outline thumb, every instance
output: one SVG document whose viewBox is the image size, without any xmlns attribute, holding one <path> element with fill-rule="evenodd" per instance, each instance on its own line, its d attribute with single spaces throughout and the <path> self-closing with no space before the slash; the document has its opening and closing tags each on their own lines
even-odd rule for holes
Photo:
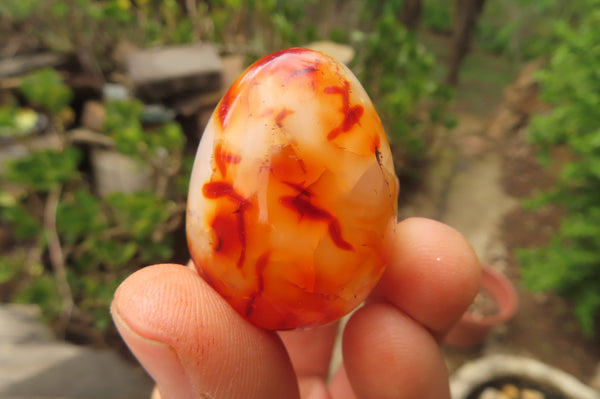
<svg viewBox="0 0 600 399">
<path fill-rule="evenodd" d="M 202 279 L 193 271 L 183 266 L 175 265 L 155 265 L 139 270 L 124 281 L 116 291 L 111 310 L 117 328 L 130 349 L 146 370 L 157 383 L 162 399 L 209 398 L 298 398 L 298 387 L 287 352 L 276 334 L 255 327 L 242 318 Z"/>
</svg>

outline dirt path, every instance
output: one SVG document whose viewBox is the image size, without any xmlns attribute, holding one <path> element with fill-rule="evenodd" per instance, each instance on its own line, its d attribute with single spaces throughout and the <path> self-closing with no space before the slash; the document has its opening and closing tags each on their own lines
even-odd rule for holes
<svg viewBox="0 0 600 399">
<path fill-rule="evenodd" d="M 496 328 L 482 347 L 469 351 L 445 348 L 444 352 L 451 372 L 467 361 L 490 353 L 508 353 L 530 356 L 571 373 L 585 383 L 591 384 L 600 371 L 600 342 L 583 336 L 579 329 L 571 307 L 567 302 L 550 294 L 534 294 L 521 287 L 519 267 L 514 256 L 514 248 L 542 244 L 560 220 L 560 210 L 548 209 L 538 213 L 526 212 L 520 207 L 520 200 L 552 184 L 552 173 L 537 166 L 535 151 L 526 143 L 526 126 L 530 115 L 540 110 L 531 76 L 531 70 L 527 70 L 505 93 L 504 100 L 499 98 L 492 115 L 481 116 L 463 111 L 457 115 L 460 123 L 440 152 L 436 155 L 427 175 L 427 183 L 401 212 L 402 216 L 421 216 L 434 218 L 453 226 L 469 239 L 481 260 L 506 274 L 516 284 L 521 305 L 515 318 L 504 326 Z"/>
<path fill-rule="evenodd" d="M 485 137 L 486 120 L 471 114 L 458 114 L 460 123 L 440 152 L 436 156 L 428 172 L 426 185 L 402 211 L 403 216 L 422 216 L 436 219 L 448 224 L 461 232 L 471 242 L 481 261 L 505 270 L 507 256 L 500 239 L 500 223 L 506 214 L 518 205 L 517 201 L 506 193 L 502 186 L 502 157 L 489 139 Z"/>
</svg>

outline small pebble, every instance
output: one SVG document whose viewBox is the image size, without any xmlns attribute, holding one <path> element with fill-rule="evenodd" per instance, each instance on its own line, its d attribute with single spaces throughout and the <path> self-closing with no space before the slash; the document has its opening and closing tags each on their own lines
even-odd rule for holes
<svg viewBox="0 0 600 399">
<path fill-rule="evenodd" d="M 539 391 L 531 389 L 523 389 L 521 392 L 521 399 L 546 399 L 545 395 Z"/>
<path fill-rule="evenodd" d="M 506 397 L 508 399 L 519 399 L 519 388 L 512 384 L 507 384 L 502 387 L 502 392 Z"/>
</svg>

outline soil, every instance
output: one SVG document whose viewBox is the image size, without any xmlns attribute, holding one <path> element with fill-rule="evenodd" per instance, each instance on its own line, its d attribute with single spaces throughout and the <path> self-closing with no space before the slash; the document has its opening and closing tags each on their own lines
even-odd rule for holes
<svg viewBox="0 0 600 399">
<path fill-rule="evenodd" d="M 492 381 L 488 384 L 483 386 L 471 394 L 467 399 L 479 399 L 490 398 L 490 397 L 498 399 L 516 398 L 526 398 L 565 399 L 564 395 L 552 388 L 533 383 L 529 381 L 512 378 L 505 378 L 494 381 Z M 485 395 L 490 388 L 495 395 Z"/>
</svg>

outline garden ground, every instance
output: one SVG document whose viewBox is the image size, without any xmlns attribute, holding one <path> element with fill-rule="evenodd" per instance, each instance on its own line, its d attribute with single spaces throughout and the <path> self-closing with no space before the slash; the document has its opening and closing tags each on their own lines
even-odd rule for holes
<svg viewBox="0 0 600 399">
<path fill-rule="evenodd" d="M 535 85 L 531 77 L 538 64 L 530 64 L 508 88 L 504 77 L 511 77 L 507 67 L 493 57 L 476 56 L 472 62 L 471 71 L 461 83 L 454 108 L 460 123 L 437 151 L 427 175 L 426 183 L 404 209 L 404 214 L 432 217 L 447 223 L 461 231 L 471 242 L 482 261 L 504 272 L 514 283 L 518 291 L 520 304 L 517 315 L 509 323 L 494 330 L 482 347 L 468 351 L 449 348 L 443 349 L 451 372 L 466 361 L 491 353 L 509 353 L 533 357 L 572 374 L 583 382 L 599 388 L 600 360 L 600 341 L 583 335 L 573 314 L 573 308 L 568 302 L 554 295 L 529 292 L 521 286 L 519 266 L 514 254 L 515 248 L 542 245 L 559 223 L 561 215 L 560 209 L 548 207 L 537 212 L 525 211 L 519 202 L 550 186 L 556 170 L 541 168 L 537 162 L 535 149 L 528 144 L 526 139 L 528 118 L 534 113 L 543 111 L 546 107 L 539 102 Z M 485 69 L 485 74 L 473 72 L 478 68 Z M 558 152 L 559 159 L 568 156 Z"/>
</svg>

